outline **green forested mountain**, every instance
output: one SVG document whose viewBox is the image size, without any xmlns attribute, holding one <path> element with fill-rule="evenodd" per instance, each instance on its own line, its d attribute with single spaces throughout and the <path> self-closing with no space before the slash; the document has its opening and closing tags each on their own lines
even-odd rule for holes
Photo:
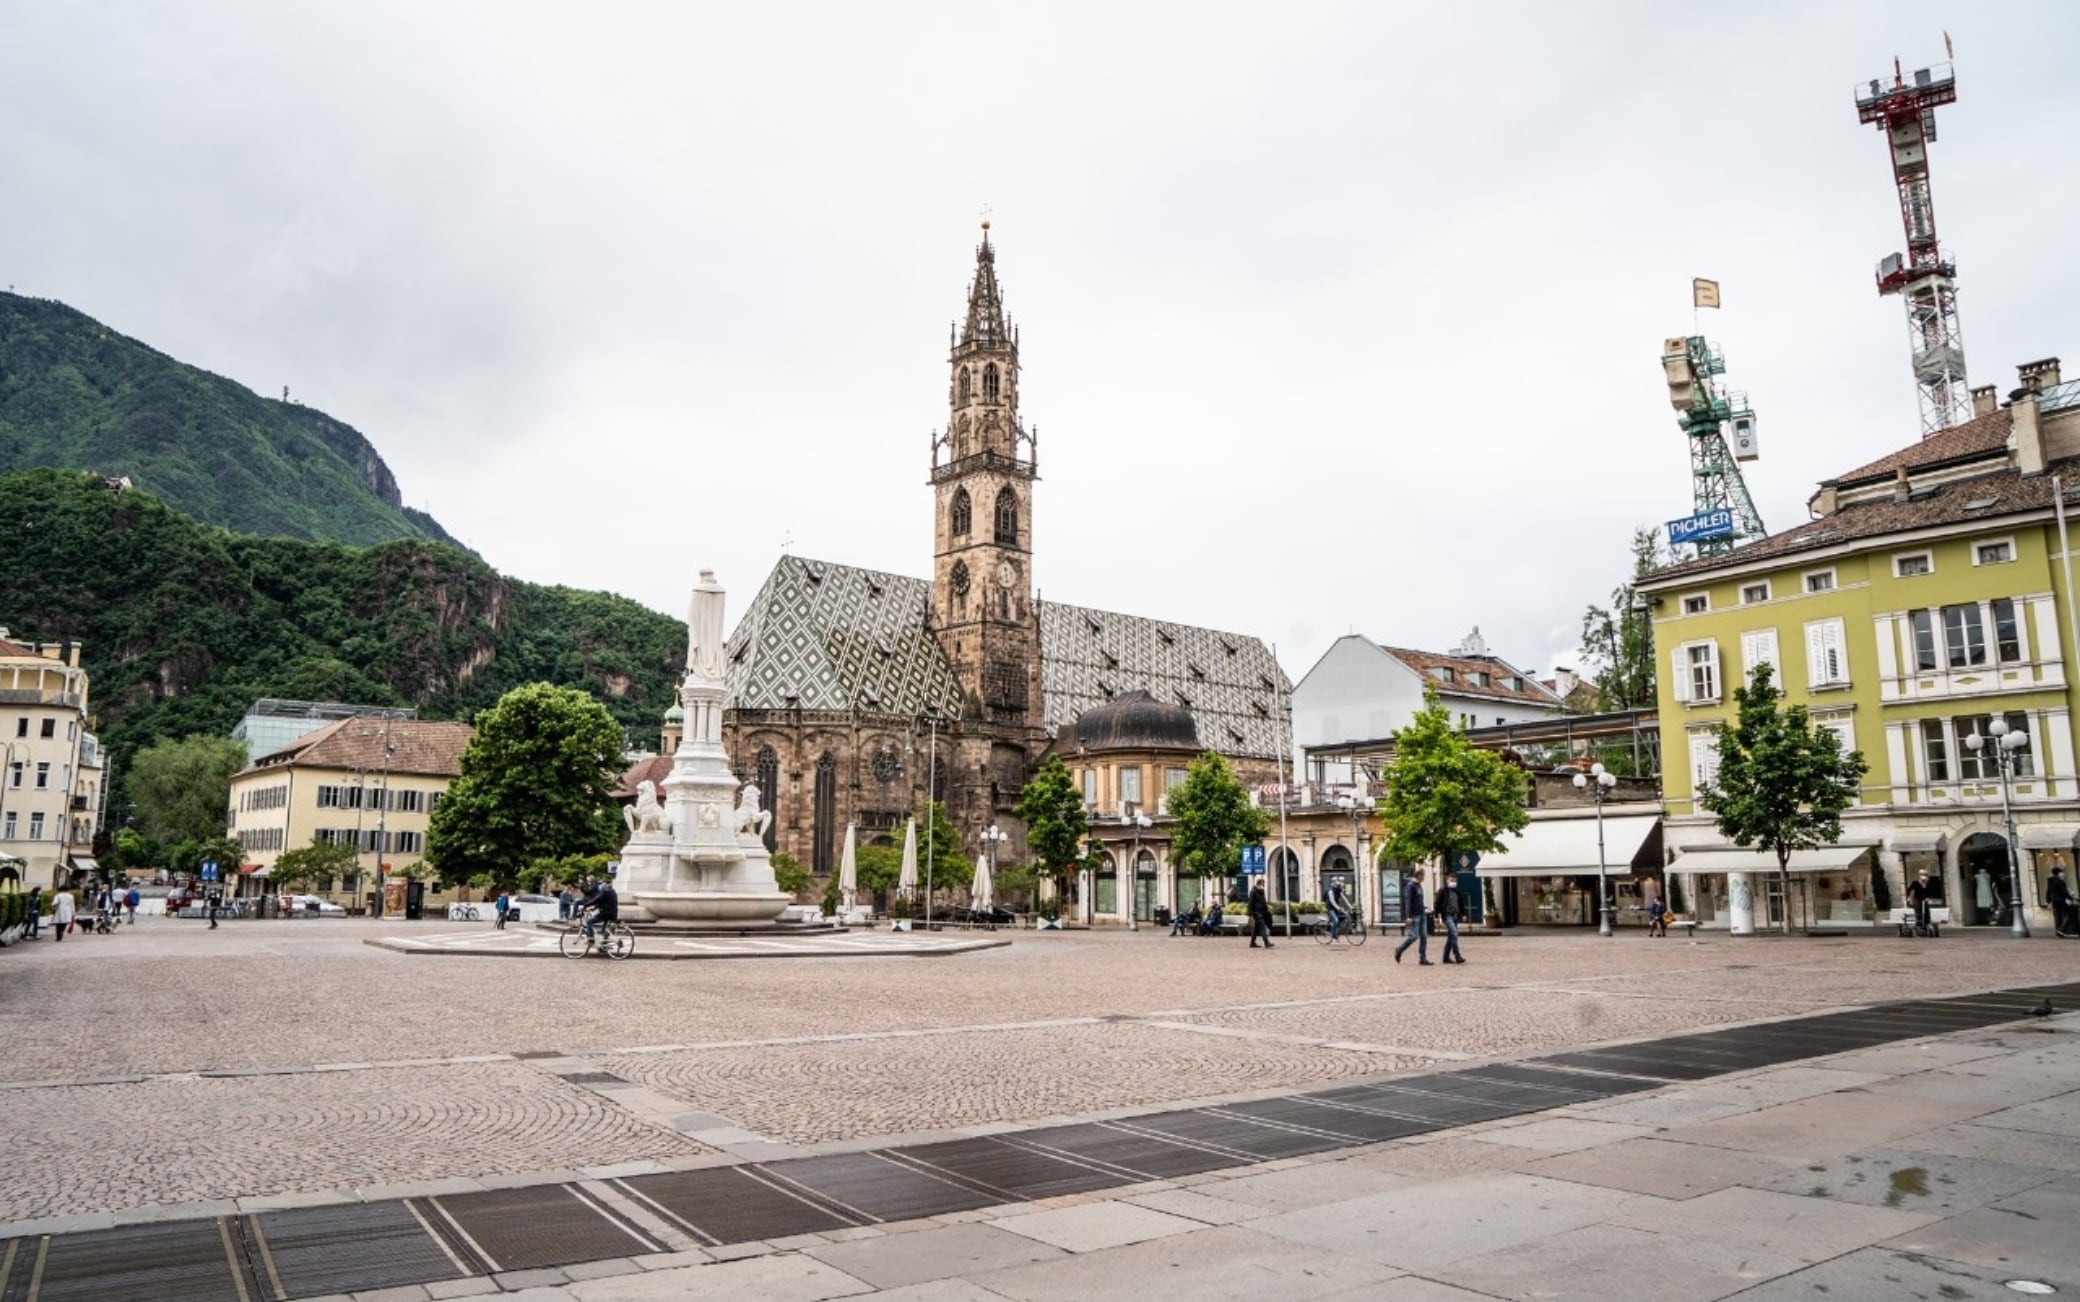
<svg viewBox="0 0 2080 1302">
<path fill-rule="evenodd" d="M 244 533 L 363 545 L 399 539 L 454 541 L 429 515 L 405 508 L 394 475 L 360 432 L 310 407 L 264 398 L 228 379 L 182 364 L 59 302 L 0 293 L 0 473 L 47 466 L 129 476 L 136 485 L 198 520 Z"/>
<path fill-rule="evenodd" d="M 615 595 L 534 585 L 503 578 L 474 556 L 438 542 L 398 541 L 365 548 L 236 534 L 199 523 L 140 490 L 112 490 L 96 475 L 45 468 L 0 476 L 0 622 L 20 639 L 81 642 L 100 734 L 120 773 L 137 748 L 157 738 L 228 731 L 260 696 L 417 706 L 426 717 L 466 719 L 515 685 L 541 680 L 592 692 L 635 736 L 652 741 L 683 667 L 686 635 L 682 622 Z"/>
</svg>

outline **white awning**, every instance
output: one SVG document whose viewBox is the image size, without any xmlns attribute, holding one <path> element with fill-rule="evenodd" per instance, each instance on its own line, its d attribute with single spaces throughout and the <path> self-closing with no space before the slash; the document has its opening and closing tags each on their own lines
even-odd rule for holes
<svg viewBox="0 0 2080 1302">
<path fill-rule="evenodd" d="M 1750 872 L 1775 872 L 1779 866 L 1775 851 L 1766 848 L 1692 850 L 1679 855 L 1672 871 L 1704 873 Z M 1792 850 L 1787 865 L 1788 871 L 1805 872 L 1845 869 L 1869 854 L 1872 847 L 1864 845 L 1838 845 L 1805 850 Z"/>
<path fill-rule="evenodd" d="M 2080 837 L 2080 825 L 2058 823 L 2025 824 L 2017 830 L 2020 847 L 2028 849 L 2073 849 L 2076 843 L 2076 837 Z"/>
<path fill-rule="evenodd" d="M 98 863 L 93 857 L 80 855 L 74 855 L 71 859 L 71 866 L 76 871 L 92 874 L 98 871 Z"/>
<path fill-rule="evenodd" d="M 1887 838 L 1887 848 L 1896 853 L 1927 852 L 1940 852 L 1945 846 L 1949 829 L 1934 827 L 1910 827 L 1895 831 Z"/>
<path fill-rule="evenodd" d="M 1660 826 L 1659 814 L 1642 815 L 1607 815 L 1602 819 L 1603 857 L 1598 856 L 1598 820 L 1593 817 L 1532 821 L 1521 834 L 1505 834 L 1501 839 L 1508 848 L 1503 852 L 1484 854 L 1476 868 L 1481 877 L 1597 874 L 1600 861 L 1613 875 L 1627 875 L 1646 841 Z"/>
</svg>

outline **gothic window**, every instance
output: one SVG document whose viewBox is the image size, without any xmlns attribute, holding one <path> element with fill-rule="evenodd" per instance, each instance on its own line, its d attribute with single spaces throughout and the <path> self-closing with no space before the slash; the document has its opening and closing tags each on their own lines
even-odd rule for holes
<svg viewBox="0 0 2080 1302">
<path fill-rule="evenodd" d="M 993 403 L 999 400 L 999 370 L 993 362 L 985 366 L 982 380 L 984 401 Z"/>
<path fill-rule="evenodd" d="M 970 400 L 971 392 L 971 373 L 969 369 L 964 367 L 959 373 L 958 382 L 958 401 L 964 405 Z"/>
<path fill-rule="evenodd" d="M 836 780 L 837 764 L 834 755 L 826 751 L 817 761 L 815 770 L 812 856 L 813 872 L 819 875 L 827 875 L 833 871 L 835 842 L 837 787 Z"/>
<path fill-rule="evenodd" d="M 755 780 L 760 790 L 763 808 L 775 816 L 768 822 L 763 838 L 769 854 L 777 849 L 778 823 L 777 801 L 779 781 L 779 767 L 776 752 L 768 745 L 759 751 L 755 764 Z"/>
<path fill-rule="evenodd" d="M 1000 490 L 995 504 L 995 541 L 1001 544 L 1016 545 L 1018 541 L 1019 521 L 1018 499 L 1012 489 L 1007 487 Z"/>
<path fill-rule="evenodd" d="M 970 533 L 972 521 L 972 509 L 970 496 L 965 488 L 961 488 L 956 491 L 951 510 L 951 533 L 956 536 L 965 536 Z"/>
</svg>

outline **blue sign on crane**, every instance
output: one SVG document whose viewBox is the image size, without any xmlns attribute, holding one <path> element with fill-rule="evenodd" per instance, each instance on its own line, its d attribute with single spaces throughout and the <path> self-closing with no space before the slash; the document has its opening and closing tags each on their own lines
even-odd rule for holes
<svg viewBox="0 0 2080 1302">
<path fill-rule="evenodd" d="M 1734 514 L 1729 508 L 1719 508 L 1667 523 L 1669 542 L 1673 546 L 1732 535 L 1735 530 Z"/>
</svg>

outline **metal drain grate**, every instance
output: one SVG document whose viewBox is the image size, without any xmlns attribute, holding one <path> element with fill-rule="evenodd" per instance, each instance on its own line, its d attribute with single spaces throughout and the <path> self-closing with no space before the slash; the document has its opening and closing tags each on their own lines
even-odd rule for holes
<svg viewBox="0 0 2080 1302">
<path fill-rule="evenodd" d="M 661 1246 L 610 1215 L 571 1185 L 542 1185 L 426 1199 L 466 1240 L 468 1246 L 493 1273 L 662 1251 Z"/>
<path fill-rule="evenodd" d="M 1130 1182 L 1125 1176 L 1097 1170 L 1063 1159 L 987 1138 L 978 1138 L 896 1149 L 898 1160 L 917 1162 L 983 1188 L 1003 1191 L 1014 1200 L 1032 1200 L 1117 1187 Z"/>
<path fill-rule="evenodd" d="M 557 1078 L 568 1084 L 585 1086 L 629 1083 L 626 1079 L 610 1072 L 602 1071 L 588 1071 L 561 1075 Z"/>
<path fill-rule="evenodd" d="M 387 1202 L 266 1212 L 246 1218 L 249 1243 L 262 1260 L 263 1271 L 270 1265 L 289 1297 L 297 1297 L 370 1290 L 457 1279 L 474 1273 L 448 1246 L 435 1237 L 419 1209 L 410 1202 Z"/>
<path fill-rule="evenodd" d="M 1019 1142 L 1109 1164 L 1145 1179 L 1169 1179 L 1247 1164 L 1245 1158 L 1128 1131 L 1101 1122 L 1017 1132 Z"/>
<path fill-rule="evenodd" d="M 871 1152 L 792 1159 L 770 1165 L 772 1173 L 875 1221 L 895 1221 L 947 1215 L 994 1205 L 1002 1199 L 971 1189 L 939 1176 L 917 1170 Z"/>
<path fill-rule="evenodd" d="M 37 1263 L 34 1253 L 42 1252 L 40 1289 L 34 1295 L 37 1302 L 213 1302 L 245 1296 L 261 1297 L 258 1280 L 249 1272 L 236 1232 L 227 1220 L 210 1219 L 124 1227 L 95 1232 L 21 1241 L 24 1253 L 11 1273 L 10 1290 L 19 1287 L 24 1298 Z"/>
<path fill-rule="evenodd" d="M 757 1176 L 752 1168 L 717 1167 L 700 1170 L 630 1177 L 616 1182 L 685 1228 L 712 1243 L 737 1243 L 852 1227 L 865 1218 L 848 1219 Z"/>
</svg>

